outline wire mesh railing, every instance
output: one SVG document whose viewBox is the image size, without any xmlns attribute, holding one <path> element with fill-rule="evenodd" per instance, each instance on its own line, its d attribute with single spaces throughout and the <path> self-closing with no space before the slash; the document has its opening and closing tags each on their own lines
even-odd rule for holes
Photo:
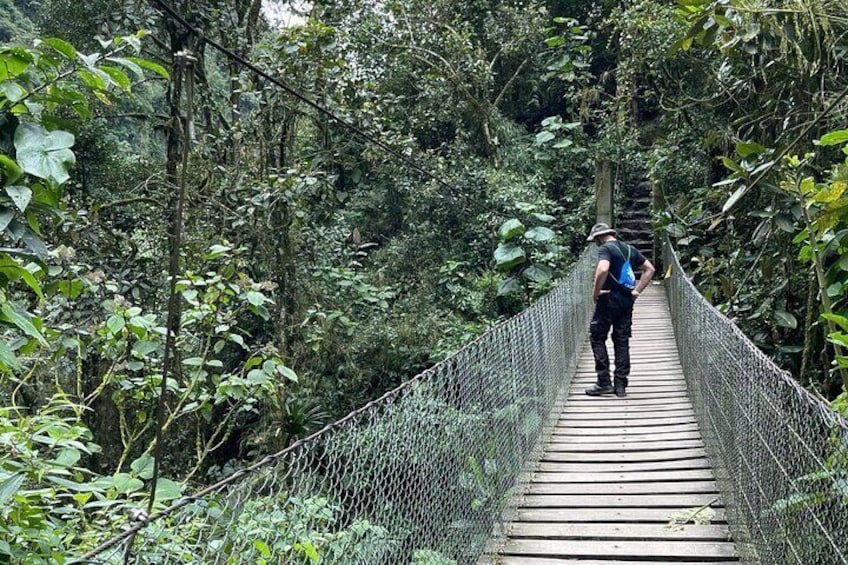
<svg viewBox="0 0 848 565">
<path fill-rule="evenodd" d="M 848 423 L 826 405 L 808 392 L 753 345 L 733 323 L 701 296 L 687 277 L 672 247 L 666 242 L 664 256 L 672 274 L 667 286 L 677 343 L 691 398 L 724 501 L 733 536 L 747 560 L 769 565 L 822 564 L 832 565 L 848 563 Z"/>
<path fill-rule="evenodd" d="M 160 513 L 118 526 L 124 530 L 84 556 L 78 563 L 196 564 L 283 563 L 291 564 L 474 563 L 499 535 L 510 514 L 520 477 L 535 460 L 553 421 L 552 412 L 558 395 L 567 388 L 585 337 L 592 302 L 589 298 L 594 250 L 586 250 L 562 284 L 527 310 L 490 331 L 444 361 L 336 423 L 216 485 L 182 499 Z"/>
</svg>

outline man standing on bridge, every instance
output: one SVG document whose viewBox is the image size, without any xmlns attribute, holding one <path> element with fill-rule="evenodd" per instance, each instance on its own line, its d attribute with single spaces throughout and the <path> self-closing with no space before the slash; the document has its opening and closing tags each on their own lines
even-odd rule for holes
<svg viewBox="0 0 848 565">
<path fill-rule="evenodd" d="M 615 230 L 604 223 L 596 223 L 592 229 L 586 241 L 594 241 L 598 247 L 598 262 L 594 277 L 593 298 L 595 302 L 595 309 L 590 325 L 590 341 L 594 356 L 597 382 L 585 391 L 588 396 L 599 396 L 614 393 L 618 397 L 625 397 L 630 369 L 629 339 L 631 335 L 632 313 L 635 300 L 650 282 L 655 272 L 654 266 L 633 245 L 615 239 Z M 614 382 L 610 380 L 610 362 L 605 342 L 611 327 L 615 359 Z M 641 271 L 641 278 L 636 282 L 633 270 Z"/>
</svg>

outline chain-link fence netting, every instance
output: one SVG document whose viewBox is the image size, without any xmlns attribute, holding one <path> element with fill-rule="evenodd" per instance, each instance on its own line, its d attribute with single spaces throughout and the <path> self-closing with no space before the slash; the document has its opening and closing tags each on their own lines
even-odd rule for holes
<svg viewBox="0 0 848 565">
<path fill-rule="evenodd" d="M 521 484 L 521 477 L 535 459 L 553 421 L 552 412 L 559 393 L 567 388 L 586 334 L 589 313 L 593 250 L 586 251 L 561 285 L 524 312 L 492 330 L 436 366 L 316 434 L 224 481 L 186 498 L 150 517 L 116 526 L 124 531 L 85 556 L 84 563 L 193 564 L 331 563 L 335 564 L 426 563 L 430 564 L 473 563 L 498 538 Z"/>
<path fill-rule="evenodd" d="M 826 405 L 813 396 L 757 349 L 729 319 L 713 307 L 700 295 L 684 272 L 674 251 L 667 242 L 664 256 L 672 274 L 667 286 L 678 347 L 691 396 L 720 489 L 726 503 L 732 532 L 741 552 L 751 561 L 771 565 L 797 564 L 812 565 L 832 565 L 848 562 L 848 423 Z"/>
</svg>

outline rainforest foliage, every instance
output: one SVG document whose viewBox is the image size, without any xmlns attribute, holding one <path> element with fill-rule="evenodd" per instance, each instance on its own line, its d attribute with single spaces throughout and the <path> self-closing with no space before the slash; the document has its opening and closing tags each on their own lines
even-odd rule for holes
<svg viewBox="0 0 848 565">
<path fill-rule="evenodd" d="M 449 1 L 269 3 L 247 0 L 177 0 L 170 5 L 233 56 L 224 55 L 150 3 L 0 0 L 0 460 L 0 562 L 61 563 L 68 548 L 90 544 L 83 532 L 129 506 L 156 508 L 265 454 L 282 448 L 427 368 L 552 288 L 584 246 L 584 234 L 594 219 L 594 164 L 610 159 L 622 184 L 646 175 L 662 198 L 654 211 L 658 235 L 671 235 L 700 290 L 784 368 L 842 408 L 848 370 L 848 159 L 848 6 L 841 0 L 626 0 Z M 315 102 L 309 105 L 235 59 L 244 58 Z"/>
</svg>

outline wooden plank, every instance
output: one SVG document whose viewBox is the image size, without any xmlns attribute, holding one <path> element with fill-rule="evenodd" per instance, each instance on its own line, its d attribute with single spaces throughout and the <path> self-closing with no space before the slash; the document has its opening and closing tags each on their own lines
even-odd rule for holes
<svg viewBox="0 0 848 565">
<path fill-rule="evenodd" d="M 567 442 L 575 444 L 589 444 L 612 443 L 630 442 L 651 443 L 659 443 L 667 441 L 686 440 L 700 440 L 702 435 L 696 430 L 691 431 L 671 432 L 652 434 L 630 433 L 631 434 L 613 433 L 611 432 L 605 435 L 593 436 L 589 436 L 579 433 L 570 434 L 556 431 L 551 435 L 550 440 L 552 443 L 563 442 Z"/>
<path fill-rule="evenodd" d="M 507 565 L 669 565 L 669 560 L 648 561 L 640 560 L 636 561 L 630 560 L 624 561 L 603 559 L 599 560 L 593 559 L 576 559 L 564 558 L 564 559 L 544 557 L 531 557 L 515 555 L 508 556 L 486 557 L 481 559 L 480 564 Z M 739 565 L 739 561 L 712 561 L 686 561 L 686 565 Z"/>
<path fill-rule="evenodd" d="M 543 455 L 544 461 L 617 463 L 655 462 L 670 461 L 700 457 L 706 457 L 706 451 L 701 448 L 692 448 L 688 449 L 679 449 L 648 451 L 624 452 L 603 452 L 599 453 L 591 452 L 562 452 L 546 450 Z"/>
<path fill-rule="evenodd" d="M 639 405 L 618 407 L 614 411 L 627 414 L 648 413 L 664 414 L 676 410 L 692 410 L 693 408 L 690 402 L 678 401 L 680 402 L 670 403 L 666 405 L 652 406 Z M 580 405 L 575 405 L 564 408 L 561 412 L 561 415 L 577 415 L 587 413 L 607 413 L 611 410 L 601 404 L 589 404 L 585 403 Z"/>
<path fill-rule="evenodd" d="M 565 411 L 560 415 L 559 422 L 566 422 L 570 420 L 580 420 L 584 421 L 595 420 L 616 420 L 629 418 L 646 419 L 663 419 L 685 417 L 695 418 L 695 413 L 693 409 L 689 408 L 675 410 L 661 411 L 645 411 L 635 412 L 624 409 L 613 409 L 605 410 L 600 407 L 597 411 L 575 412 Z"/>
<path fill-rule="evenodd" d="M 690 494 L 638 494 L 630 495 L 622 494 L 600 495 L 538 495 L 528 494 L 522 498 L 521 507 L 526 508 L 608 508 L 652 508 L 656 507 L 669 508 L 688 508 L 710 504 L 714 506 L 721 506 L 720 501 L 716 503 L 717 495 L 710 493 L 694 493 Z"/>
<path fill-rule="evenodd" d="M 680 402 L 688 400 L 688 394 L 683 392 L 675 393 L 652 393 L 649 389 L 642 390 L 636 386 L 627 388 L 627 396 L 623 398 L 619 398 L 612 395 L 600 397 L 592 397 L 587 395 L 583 392 L 568 397 L 568 403 L 575 402 L 579 405 L 591 403 L 612 407 L 630 405 L 661 405 L 673 402 Z"/>
<path fill-rule="evenodd" d="M 683 424 L 659 426 L 641 426 L 637 427 L 627 426 L 622 426 L 618 427 L 614 430 L 610 430 L 603 427 L 581 428 L 570 426 L 556 426 L 553 431 L 554 434 L 567 435 L 579 435 L 584 437 L 595 436 L 608 436 L 612 434 L 625 435 L 637 434 L 640 435 L 648 435 L 656 433 L 684 432 L 689 431 L 698 431 L 697 423 L 692 422 Z"/>
<path fill-rule="evenodd" d="M 577 462 L 541 461 L 538 466 L 538 470 L 558 472 L 591 472 L 602 473 L 606 472 L 617 473 L 640 471 L 663 470 L 704 469 L 710 468 L 709 462 L 705 457 L 699 458 L 664 461 L 613 463 L 595 463 Z"/>
<path fill-rule="evenodd" d="M 701 439 L 658 442 L 645 442 L 629 441 L 618 443 L 601 442 L 592 444 L 586 443 L 574 443 L 560 439 L 550 441 L 545 450 L 549 452 L 618 452 L 622 453 L 629 452 L 671 450 L 693 448 L 704 448 L 704 444 Z"/>
<path fill-rule="evenodd" d="M 665 481 L 672 485 L 681 481 L 714 480 L 713 471 L 707 467 L 702 469 L 675 470 L 655 471 L 606 472 L 584 472 L 576 471 L 568 472 L 546 471 L 538 471 L 533 476 L 533 482 L 538 483 L 554 482 L 559 483 L 587 483 L 594 482 L 610 486 L 622 482 L 638 482 Z"/>
<path fill-rule="evenodd" d="M 614 557 L 666 559 L 698 559 L 707 560 L 717 558 L 731 559 L 738 557 L 734 544 L 727 542 L 718 542 L 665 540 L 661 542 L 616 540 L 617 541 L 575 540 L 537 540 L 515 539 L 507 541 L 501 553 L 509 555 L 548 556 L 581 558 Z"/>
<path fill-rule="evenodd" d="M 582 508 L 578 509 L 560 508 L 520 508 L 517 513 L 518 521 L 529 522 L 598 522 L 611 523 L 615 522 L 634 523 L 655 523 L 668 524 L 680 510 L 675 508 Z M 726 515 L 723 508 L 715 508 L 711 523 L 716 524 L 726 523 Z"/>
<path fill-rule="evenodd" d="M 515 538 L 528 537 L 539 539 L 610 539 L 633 540 L 674 540 L 727 541 L 731 535 L 726 525 L 700 525 L 688 524 L 673 528 L 666 525 L 652 524 L 591 523 L 545 522 L 522 522 L 513 524 L 508 535 Z"/>
<path fill-rule="evenodd" d="M 633 428 L 641 426 L 651 427 L 671 425 L 696 423 L 695 416 L 667 418 L 640 418 L 628 417 L 616 418 L 611 416 L 608 420 L 608 427 L 619 428 L 624 427 Z M 558 426 L 577 428 L 595 428 L 599 426 L 598 421 L 589 420 L 573 419 L 570 418 L 558 420 Z M 617 429 L 612 431 L 618 431 Z"/>
<path fill-rule="evenodd" d="M 585 483 L 534 482 L 529 487 L 528 493 L 537 495 L 550 494 L 564 495 L 571 494 L 684 494 L 705 493 L 714 494 L 718 491 L 715 481 L 680 481 L 614 483 L 593 482 Z"/>
</svg>

